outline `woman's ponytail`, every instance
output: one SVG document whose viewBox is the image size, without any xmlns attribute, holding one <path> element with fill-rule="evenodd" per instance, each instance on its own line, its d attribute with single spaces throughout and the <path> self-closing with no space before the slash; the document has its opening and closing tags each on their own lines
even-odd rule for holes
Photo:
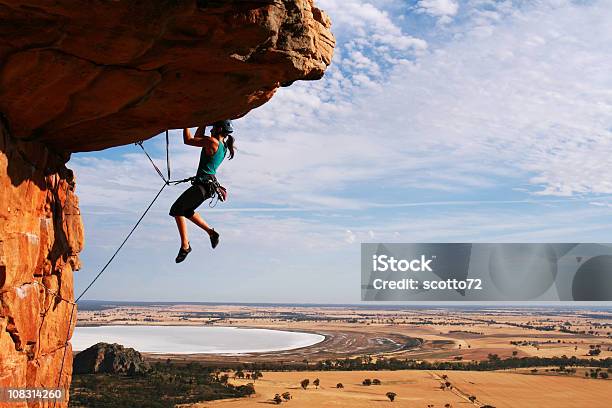
<svg viewBox="0 0 612 408">
<path fill-rule="evenodd" d="M 235 151 L 234 144 L 235 140 L 233 136 L 232 135 L 228 133 L 225 138 L 225 145 L 229 151 L 229 160 L 230 160 L 234 157 Z"/>
</svg>

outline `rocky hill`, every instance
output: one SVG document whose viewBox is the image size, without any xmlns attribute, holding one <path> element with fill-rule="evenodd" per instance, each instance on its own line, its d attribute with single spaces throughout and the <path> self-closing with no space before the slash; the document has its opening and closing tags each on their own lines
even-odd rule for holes
<svg viewBox="0 0 612 408">
<path fill-rule="evenodd" d="M 99 373 L 124 374 L 133 375 L 143 373 L 149 370 L 149 366 L 143 359 L 142 355 L 137 351 L 132 348 L 126 348 L 123 346 L 115 343 L 111 344 L 100 342 L 75 355 L 73 365 L 73 372 L 76 374 L 95 374 Z"/>
</svg>

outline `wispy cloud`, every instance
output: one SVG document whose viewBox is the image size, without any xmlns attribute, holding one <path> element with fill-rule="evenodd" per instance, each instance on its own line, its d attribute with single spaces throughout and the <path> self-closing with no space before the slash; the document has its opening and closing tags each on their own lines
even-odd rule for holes
<svg viewBox="0 0 612 408">
<path fill-rule="evenodd" d="M 416 12 L 430 15 L 438 18 L 438 22 L 441 24 L 446 24 L 452 22 L 452 17 L 457 14 L 459 7 L 458 1 L 452 0 L 421 0 L 417 2 Z"/>
<path fill-rule="evenodd" d="M 272 101 L 235 123 L 239 151 L 235 160 L 224 163 L 219 178 L 230 187 L 230 202 L 206 214 L 224 231 L 224 242 L 236 251 L 229 266 L 203 256 L 197 260 L 242 271 L 262 270 L 256 259 L 283 260 L 268 265 L 265 274 L 293 286 L 296 281 L 282 269 L 316 269 L 321 276 L 341 268 L 340 277 L 350 276 L 351 269 L 340 260 L 357 258 L 358 242 L 373 240 L 406 241 L 538 241 L 604 240 L 610 214 L 607 194 L 612 194 L 612 178 L 607 176 L 612 147 L 612 81 L 607 67 L 612 66 L 612 12 L 607 1 L 575 2 L 564 0 L 524 2 L 424 0 L 408 4 L 402 1 L 319 0 L 320 5 L 331 14 L 339 44 L 333 64 L 323 81 L 300 83 L 280 90 Z M 76 155 L 70 164 L 77 169 L 78 183 L 90 243 L 83 257 L 97 259 L 116 235 L 117 225 L 127 225 L 159 188 L 160 182 L 141 153 L 106 155 Z M 152 238 L 136 244 L 152 258 L 147 264 L 154 271 L 174 266 L 160 259 L 172 259 L 176 232 L 166 210 L 180 191 L 178 187 L 165 193 L 149 217 L 143 235 Z M 197 164 L 197 150 L 180 145 L 180 132 L 172 131 L 173 166 L 176 178 L 191 176 Z M 146 145 L 161 159 L 162 141 L 152 139 Z M 195 236 L 194 241 L 205 247 L 205 237 Z"/>
</svg>

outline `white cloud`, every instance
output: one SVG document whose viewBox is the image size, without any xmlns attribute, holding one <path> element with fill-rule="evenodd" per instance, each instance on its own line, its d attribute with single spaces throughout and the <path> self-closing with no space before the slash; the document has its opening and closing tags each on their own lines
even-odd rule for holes
<svg viewBox="0 0 612 408">
<path fill-rule="evenodd" d="M 351 93 L 358 92 L 360 87 L 370 88 L 373 81 L 380 81 L 392 67 L 423 52 L 427 47 L 427 42 L 414 36 L 406 34 L 400 26 L 388 12 L 376 5 L 358 0 L 321 0 L 319 5 L 333 17 L 333 30 L 339 40 L 330 76 L 342 76 L 345 83 L 354 86 Z M 390 2 L 383 2 L 382 6 L 389 6 Z"/>
<path fill-rule="evenodd" d="M 612 12 L 607 2 L 543 1 L 512 6 L 512 2 L 468 1 L 450 15 L 453 21 L 425 37 L 413 20 L 425 25 L 429 14 L 417 13 L 404 27 L 400 17 L 384 10 L 385 6 L 402 7 L 393 1 L 366 3 L 355 0 L 322 0 L 318 3 L 331 14 L 340 43 L 333 65 L 322 81 L 295 84 L 279 91 L 272 101 L 236 122 L 238 153 L 235 160 L 223 164 L 219 178 L 230 188 L 230 202 L 207 215 L 224 230 L 224 239 L 233 247 L 268 254 L 280 248 L 304 254 L 313 249 L 326 254 L 372 239 L 370 230 L 379 241 L 594 240 L 605 235 L 610 210 L 603 194 L 612 194 L 608 165 L 612 152 L 612 81 L 608 67 L 612 66 Z M 140 153 L 111 160 L 76 155 L 71 164 L 77 171 L 79 196 L 97 235 L 107 230 L 110 242 L 117 233 L 110 220 L 127 225 L 154 195 L 161 182 Z M 181 188 L 166 192 L 147 220 L 147 237 L 176 240 L 174 226 L 165 212 Z M 176 178 L 192 175 L 197 163 L 197 149 L 181 146 L 179 132 L 173 132 L 173 162 Z M 517 198 L 506 202 L 504 209 L 470 199 L 481 194 Z M 533 205 L 520 199 L 543 200 L 546 195 L 569 197 Z M 169 246 L 145 240 L 138 244 L 155 248 Z M 159 140 L 146 143 L 160 156 Z M 107 245 L 105 239 L 93 240 L 94 249 Z"/>
<path fill-rule="evenodd" d="M 356 237 L 354 233 L 350 230 L 346 230 L 345 238 L 345 242 L 348 244 L 353 244 L 355 241 Z"/>
<path fill-rule="evenodd" d="M 427 42 L 421 39 L 410 36 L 405 35 L 399 36 L 395 36 L 388 34 L 372 34 L 372 39 L 377 42 L 388 45 L 393 48 L 399 50 L 407 50 L 422 51 L 427 49 Z"/>
<path fill-rule="evenodd" d="M 459 5 L 457 1 L 453 0 L 421 0 L 417 2 L 416 10 L 417 12 L 427 14 L 438 18 L 439 23 L 444 24 L 450 23 L 452 21 L 452 17 L 456 15 L 459 9 Z"/>
</svg>

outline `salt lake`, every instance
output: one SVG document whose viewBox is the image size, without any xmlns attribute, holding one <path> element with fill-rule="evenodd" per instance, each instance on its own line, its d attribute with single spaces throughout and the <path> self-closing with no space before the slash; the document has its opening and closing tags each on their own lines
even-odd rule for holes
<svg viewBox="0 0 612 408">
<path fill-rule="evenodd" d="M 294 349 L 308 346 L 324 341 L 324 336 L 316 334 L 263 329 L 238 328 L 233 327 L 185 326 L 116 326 L 77 327 L 71 341 L 74 351 L 81 351 L 99 342 L 117 343 L 127 347 L 131 347 L 141 352 L 164 354 L 241 354 L 259 352 L 268 352 Z"/>
</svg>

